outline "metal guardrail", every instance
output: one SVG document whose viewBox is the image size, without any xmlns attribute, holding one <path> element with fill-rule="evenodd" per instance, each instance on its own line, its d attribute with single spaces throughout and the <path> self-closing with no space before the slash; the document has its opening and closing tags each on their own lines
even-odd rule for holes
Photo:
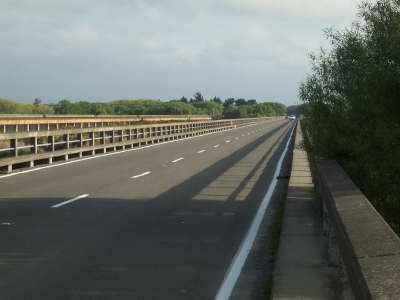
<svg viewBox="0 0 400 300">
<path fill-rule="evenodd" d="M 211 120 L 211 117 L 207 115 L 96 115 L 32 115 L 26 114 L 22 115 L 14 114 L 0 114 L 0 133 L 6 133 L 26 131 L 45 130 L 64 128 L 83 127 L 108 127 L 118 125 L 122 126 L 138 124 L 140 122 L 150 123 L 159 122 L 177 122 L 200 121 L 207 121 Z"/>
<path fill-rule="evenodd" d="M 325 225 L 331 244 L 336 244 L 339 251 L 335 252 L 339 255 L 332 260 L 341 262 L 345 267 L 356 299 L 366 299 L 381 300 L 400 299 L 400 239 L 375 209 L 365 196 L 356 186 L 338 163 L 330 160 L 316 160 L 316 186 L 321 196 L 324 214 Z"/>
<path fill-rule="evenodd" d="M 9 173 L 18 168 L 32 167 L 38 164 L 50 164 L 55 161 L 66 160 L 77 157 L 88 156 L 109 152 L 128 149 L 190 137 L 226 130 L 262 121 L 282 119 L 284 117 L 275 117 L 221 120 L 205 120 L 200 116 L 191 116 L 197 119 L 188 121 L 184 119 L 180 122 L 166 123 L 154 123 L 143 125 L 138 125 L 136 117 L 128 116 L 103 116 L 99 117 L 87 116 L 56 116 L 38 118 L 36 115 L 32 120 L 28 115 L 22 121 L 14 116 L 7 119 L 2 119 L 0 114 L 0 130 L 2 125 L 4 130 L 0 132 L 0 171 Z M 176 121 L 175 116 L 167 116 L 171 119 L 161 117 L 162 121 Z M 9 130 L 11 126 L 15 126 L 13 130 Z M 45 123 L 36 123 L 40 121 Z"/>
</svg>

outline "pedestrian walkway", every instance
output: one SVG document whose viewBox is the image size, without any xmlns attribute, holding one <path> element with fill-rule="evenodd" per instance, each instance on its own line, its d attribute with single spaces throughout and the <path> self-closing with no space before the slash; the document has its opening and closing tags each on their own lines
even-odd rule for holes
<svg viewBox="0 0 400 300">
<path fill-rule="evenodd" d="M 283 220 L 281 237 L 274 274 L 273 293 L 273 299 L 285 300 L 302 299 L 333 299 L 333 289 L 331 280 L 332 276 L 332 272 L 328 265 L 327 254 L 327 245 L 322 232 L 322 221 L 319 204 L 315 197 L 313 183 L 307 153 L 301 147 L 303 139 L 301 129 L 299 124 L 296 131 L 292 168 L 288 189 L 286 206 Z"/>
</svg>

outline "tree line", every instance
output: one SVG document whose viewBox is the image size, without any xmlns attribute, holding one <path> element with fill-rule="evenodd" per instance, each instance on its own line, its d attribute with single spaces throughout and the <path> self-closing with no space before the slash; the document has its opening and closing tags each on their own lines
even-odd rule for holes
<svg viewBox="0 0 400 300">
<path fill-rule="evenodd" d="M 341 32 L 329 30 L 327 36 L 331 43 L 331 48 L 312 56 L 312 71 L 300 88 L 300 97 L 306 105 L 305 125 L 312 147 L 317 154 L 338 160 L 374 205 L 398 233 L 400 232 L 400 74 L 400 2 L 396 0 L 379 0 L 374 3 L 365 1 L 359 8 L 359 18 L 352 27 Z"/>
<path fill-rule="evenodd" d="M 203 115 L 209 115 L 215 118 L 237 118 L 286 115 L 286 106 L 280 103 L 274 102 L 262 102 L 258 103 L 255 99 L 229 98 L 223 101 L 217 97 L 207 100 L 199 92 L 189 99 L 185 97 L 168 101 L 164 101 L 148 99 L 134 100 L 119 100 L 107 102 L 97 102 L 61 100 L 53 104 L 44 104 L 40 99 L 35 99 L 32 104 L 18 103 L 13 100 L 0 99 L 0 114 L 75 114 L 98 115 Z"/>
</svg>

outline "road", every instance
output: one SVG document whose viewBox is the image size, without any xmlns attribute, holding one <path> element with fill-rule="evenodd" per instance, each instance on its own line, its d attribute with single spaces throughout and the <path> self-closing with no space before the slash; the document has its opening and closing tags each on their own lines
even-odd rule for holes
<svg viewBox="0 0 400 300">
<path fill-rule="evenodd" d="M 45 169 L 0 179 L 0 299 L 36 299 L 41 300 L 70 299 L 213 299 L 217 292 L 273 175 L 277 161 L 283 150 L 292 122 L 282 120 L 254 125 L 233 130 L 116 154 Z"/>
</svg>

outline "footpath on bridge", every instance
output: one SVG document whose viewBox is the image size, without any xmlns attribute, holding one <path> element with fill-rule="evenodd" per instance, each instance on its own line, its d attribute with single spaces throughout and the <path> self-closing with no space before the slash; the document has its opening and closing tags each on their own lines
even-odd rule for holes
<svg viewBox="0 0 400 300">
<path fill-rule="evenodd" d="M 285 300 L 294 299 L 333 299 L 332 274 L 327 257 L 327 243 L 323 235 L 323 230 L 320 204 L 315 196 L 314 187 L 309 162 L 306 151 L 302 147 L 303 137 L 299 123 L 296 132 L 291 174 L 288 189 L 286 206 L 283 218 L 282 230 L 274 274 L 273 293 L 273 299 Z"/>
</svg>

